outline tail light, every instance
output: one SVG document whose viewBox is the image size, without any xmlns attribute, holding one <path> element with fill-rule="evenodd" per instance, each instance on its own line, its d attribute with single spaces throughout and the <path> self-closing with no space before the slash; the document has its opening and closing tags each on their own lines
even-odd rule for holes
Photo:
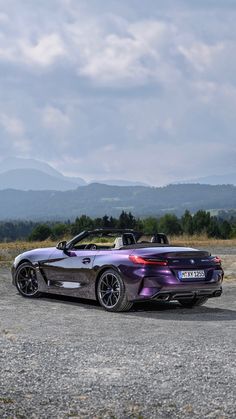
<svg viewBox="0 0 236 419">
<path fill-rule="evenodd" d="M 132 262 L 136 264 L 149 265 L 165 266 L 169 263 L 165 260 L 161 260 L 153 259 L 144 258 L 136 255 L 130 255 L 129 258 Z"/>
</svg>

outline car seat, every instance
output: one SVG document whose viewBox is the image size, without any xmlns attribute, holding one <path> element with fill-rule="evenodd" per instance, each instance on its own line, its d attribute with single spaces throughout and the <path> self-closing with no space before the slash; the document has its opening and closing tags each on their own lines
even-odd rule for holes
<svg viewBox="0 0 236 419">
<path fill-rule="evenodd" d="M 123 247 L 124 246 L 122 237 L 117 237 L 114 242 L 114 249 L 119 249 Z"/>
</svg>

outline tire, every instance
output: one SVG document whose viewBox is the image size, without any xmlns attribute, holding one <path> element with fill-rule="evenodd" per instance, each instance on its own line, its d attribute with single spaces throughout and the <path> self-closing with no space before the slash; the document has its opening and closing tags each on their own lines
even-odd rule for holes
<svg viewBox="0 0 236 419">
<path fill-rule="evenodd" d="M 36 274 L 36 270 L 30 262 L 27 262 L 20 264 L 16 271 L 15 278 L 15 283 L 18 290 L 21 295 L 27 298 L 36 298 L 41 296 L 41 294 L 38 290 L 38 282 Z"/>
<path fill-rule="evenodd" d="M 196 298 L 183 300 L 178 300 L 180 304 L 184 307 L 189 308 L 191 308 L 203 305 L 208 299 L 207 297 L 200 297 Z"/>
<path fill-rule="evenodd" d="M 101 276 L 98 281 L 97 286 L 97 297 L 100 304 L 105 310 L 112 312 L 120 312 L 129 311 L 133 305 L 133 303 L 128 301 L 124 282 L 120 275 L 114 270 L 110 269 L 105 271 Z"/>
</svg>

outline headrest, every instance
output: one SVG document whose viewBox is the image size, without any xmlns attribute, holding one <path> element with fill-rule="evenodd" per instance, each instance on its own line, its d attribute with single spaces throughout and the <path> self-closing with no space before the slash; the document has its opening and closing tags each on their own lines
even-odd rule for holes
<svg viewBox="0 0 236 419">
<path fill-rule="evenodd" d="M 114 245 L 114 249 L 119 249 L 123 247 L 123 242 L 122 237 L 117 237 L 115 240 Z"/>
</svg>

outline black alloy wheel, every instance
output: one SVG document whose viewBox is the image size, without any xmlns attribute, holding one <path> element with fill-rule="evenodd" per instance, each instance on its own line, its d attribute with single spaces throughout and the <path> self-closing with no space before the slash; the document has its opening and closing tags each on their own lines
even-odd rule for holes
<svg viewBox="0 0 236 419">
<path fill-rule="evenodd" d="M 42 294 L 38 291 L 38 282 L 35 269 L 30 262 L 26 262 L 22 264 L 17 268 L 15 278 L 16 286 L 21 295 L 29 298 L 38 297 Z"/>
<path fill-rule="evenodd" d="M 104 272 L 101 276 L 98 281 L 97 288 L 97 295 L 100 305 L 108 311 L 117 312 L 125 311 L 129 311 L 133 305 L 133 303 L 128 301 L 124 282 L 120 275 L 116 271 L 111 269 Z"/>
</svg>

